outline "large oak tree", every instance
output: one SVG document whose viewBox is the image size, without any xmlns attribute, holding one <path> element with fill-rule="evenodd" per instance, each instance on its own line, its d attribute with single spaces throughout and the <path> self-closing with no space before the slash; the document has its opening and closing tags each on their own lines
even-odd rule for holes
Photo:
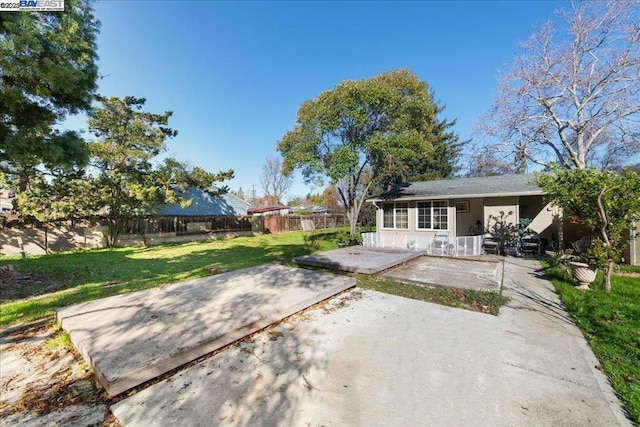
<svg viewBox="0 0 640 427">
<path fill-rule="evenodd" d="M 447 133 L 447 128 L 452 124 L 438 120 L 437 116 L 442 108 L 433 99 L 427 83 L 421 81 L 409 70 L 399 69 L 384 73 L 369 79 L 344 81 L 331 90 L 321 93 L 317 98 L 306 101 L 299 108 L 295 125 L 278 143 L 277 148 L 283 157 L 283 172 L 287 174 L 299 167 L 306 181 L 322 185 L 323 178 L 328 178 L 336 187 L 349 219 L 351 233 L 355 233 L 359 213 L 365 198 L 373 187 L 388 189 L 418 174 L 422 165 L 429 164 L 435 156 L 434 147 L 442 140 L 458 139 L 451 133 Z"/>
</svg>

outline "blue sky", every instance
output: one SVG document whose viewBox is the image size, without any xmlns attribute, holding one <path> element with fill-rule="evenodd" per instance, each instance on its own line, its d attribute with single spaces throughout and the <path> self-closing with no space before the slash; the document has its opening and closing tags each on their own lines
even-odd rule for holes
<svg viewBox="0 0 640 427">
<path fill-rule="evenodd" d="M 532 31 L 552 17 L 554 9 L 567 2 L 549 1 L 426 1 L 421 2 L 255 1 L 238 2 L 206 1 L 123 1 L 103 0 L 96 3 L 95 12 L 102 25 L 98 39 L 99 69 L 104 78 L 99 81 L 99 93 L 108 96 L 134 96 L 147 98 L 146 110 L 153 112 L 174 111 L 169 124 L 180 133 L 168 143 L 169 155 L 214 172 L 233 168 L 236 177 L 227 184 L 236 191 L 240 186 L 248 195 L 253 185 L 260 195 L 259 176 L 265 157 L 275 154 L 276 143 L 294 124 L 297 109 L 301 103 L 331 89 L 343 80 L 367 78 L 395 68 L 408 68 L 433 88 L 437 96 L 446 106 L 443 117 L 459 120 L 455 129 L 462 139 L 473 138 L 473 127 L 479 116 L 490 107 L 499 76 L 511 61 L 517 50 L 517 42 L 526 40 Z M 289 196 L 305 196 L 312 188 L 306 186 L 297 174 Z M 85 119 L 75 118 L 66 123 L 71 128 L 83 128 Z"/>
</svg>

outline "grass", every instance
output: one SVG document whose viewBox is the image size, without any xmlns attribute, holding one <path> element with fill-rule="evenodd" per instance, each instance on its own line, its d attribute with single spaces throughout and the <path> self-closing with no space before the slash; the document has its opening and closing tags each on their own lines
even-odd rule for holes
<svg viewBox="0 0 640 427">
<path fill-rule="evenodd" d="M 463 290 L 454 288 L 448 289 L 436 287 L 424 287 L 412 284 L 402 283 L 395 280 L 374 275 L 369 276 L 360 274 L 357 278 L 357 286 L 363 288 L 423 301 L 454 307 L 498 315 L 500 307 L 508 302 L 508 298 L 500 293 L 494 292 L 467 290 Z"/>
<path fill-rule="evenodd" d="M 304 233 L 299 232 L 184 243 L 144 247 L 107 249 L 67 252 L 45 256 L 32 256 L 23 261 L 18 258 L 0 258 L 0 266 L 12 264 L 19 274 L 29 277 L 27 282 L 9 286 L 5 283 L 0 286 L 0 326 L 35 320 L 52 315 L 56 308 L 64 306 L 210 275 L 212 268 L 231 270 L 253 266 L 275 261 L 290 263 L 293 258 L 314 252 L 338 248 L 334 240 L 337 230 L 317 231 L 317 247 L 311 247 L 303 243 Z"/>
<path fill-rule="evenodd" d="M 585 292 L 576 290 L 566 272 L 560 268 L 547 267 L 547 277 L 551 280 L 575 323 L 579 327 L 600 363 L 604 371 L 609 378 L 614 389 L 623 403 L 633 422 L 640 425 L 640 279 L 613 275 L 612 280 L 612 289 L 609 294 L 598 288 L 597 283 L 601 282 L 601 274 L 590 290 Z M 627 272 L 640 272 L 640 267 L 623 266 L 621 270 Z"/>
<path fill-rule="evenodd" d="M 640 266 L 621 265 L 617 265 L 619 266 L 616 266 L 616 272 L 631 273 L 640 273 Z"/>
<path fill-rule="evenodd" d="M 59 349 L 64 348 L 71 350 L 75 349 L 74 348 L 70 338 L 69 333 L 60 331 L 45 342 L 45 346 L 50 350 L 55 351 Z"/>
<path fill-rule="evenodd" d="M 0 266 L 13 265 L 20 280 L 0 282 L 0 326 L 32 321 L 53 315 L 55 310 L 60 307 L 210 275 L 214 269 L 221 271 L 238 269 L 276 261 L 291 264 L 294 257 L 337 248 L 336 236 L 341 229 L 315 231 L 311 240 L 308 233 L 298 232 L 176 244 L 168 244 L 146 247 L 120 248 L 65 252 L 46 256 L 30 256 L 24 261 L 17 257 L 0 257 Z M 507 299 L 498 293 L 464 291 L 453 289 L 429 289 L 414 285 L 409 285 L 373 276 L 360 275 L 357 282 L 361 287 L 420 300 L 495 314 Z"/>
</svg>

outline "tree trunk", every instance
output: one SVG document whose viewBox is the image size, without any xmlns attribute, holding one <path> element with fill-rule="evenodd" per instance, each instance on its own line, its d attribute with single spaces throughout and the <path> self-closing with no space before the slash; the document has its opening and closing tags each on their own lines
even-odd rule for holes
<svg viewBox="0 0 640 427">
<path fill-rule="evenodd" d="M 108 247 L 112 248 L 114 245 L 115 241 L 116 227 L 115 220 L 110 220 L 109 223 L 109 230 L 108 243 Z"/>
<path fill-rule="evenodd" d="M 359 213 L 356 205 L 355 204 L 350 207 L 350 208 L 347 215 L 349 220 L 350 228 L 350 233 L 352 236 L 356 234 L 357 230 L 357 225 L 358 213 Z"/>
<path fill-rule="evenodd" d="M 610 260 L 606 267 L 604 272 L 603 285 L 603 290 L 607 292 L 611 292 L 611 277 L 614 267 L 614 262 Z"/>
</svg>

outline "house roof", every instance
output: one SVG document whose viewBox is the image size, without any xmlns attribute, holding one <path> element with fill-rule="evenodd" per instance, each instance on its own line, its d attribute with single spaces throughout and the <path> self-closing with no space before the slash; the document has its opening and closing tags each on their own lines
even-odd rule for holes
<svg viewBox="0 0 640 427">
<path fill-rule="evenodd" d="M 443 180 L 425 181 L 409 183 L 393 191 L 384 194 L 376 198 L 369 199 L 368 202 L 376 202 L 392 200 L 407 200 L 462 199 L 488 197 L 499 197 L 533 195 L 540 195 L 544 194 L 541 188 L 533 183 L 534 174 L 519 174 L 515 175 L 509 175 L 467 178 L 458 178 Z"/>
<path fill-rule="evenodd" d="M 164 205 L 158 208 L 157 214 L 161 216 L 207 216 L 230 215 L 247 215 L 248 202 L 236 196 L 229 193 L 219 196 L 213 197 L 206 192 L 198 188 L 191 187 L 183 197 L 186 200 L 191 199 L 191 206 L 184 208 L 178 204 L 172 204 Z"/>
<path fill-rule="evenodd" d="M 249 207 L 248 209 L 248 213 L 251 214 L 255 214 L 268 212 L 272 212 L 284 210 L 288 210 L 290 208 L 286 206 L 271 206 L 269 207 Z"/>
</svg>

